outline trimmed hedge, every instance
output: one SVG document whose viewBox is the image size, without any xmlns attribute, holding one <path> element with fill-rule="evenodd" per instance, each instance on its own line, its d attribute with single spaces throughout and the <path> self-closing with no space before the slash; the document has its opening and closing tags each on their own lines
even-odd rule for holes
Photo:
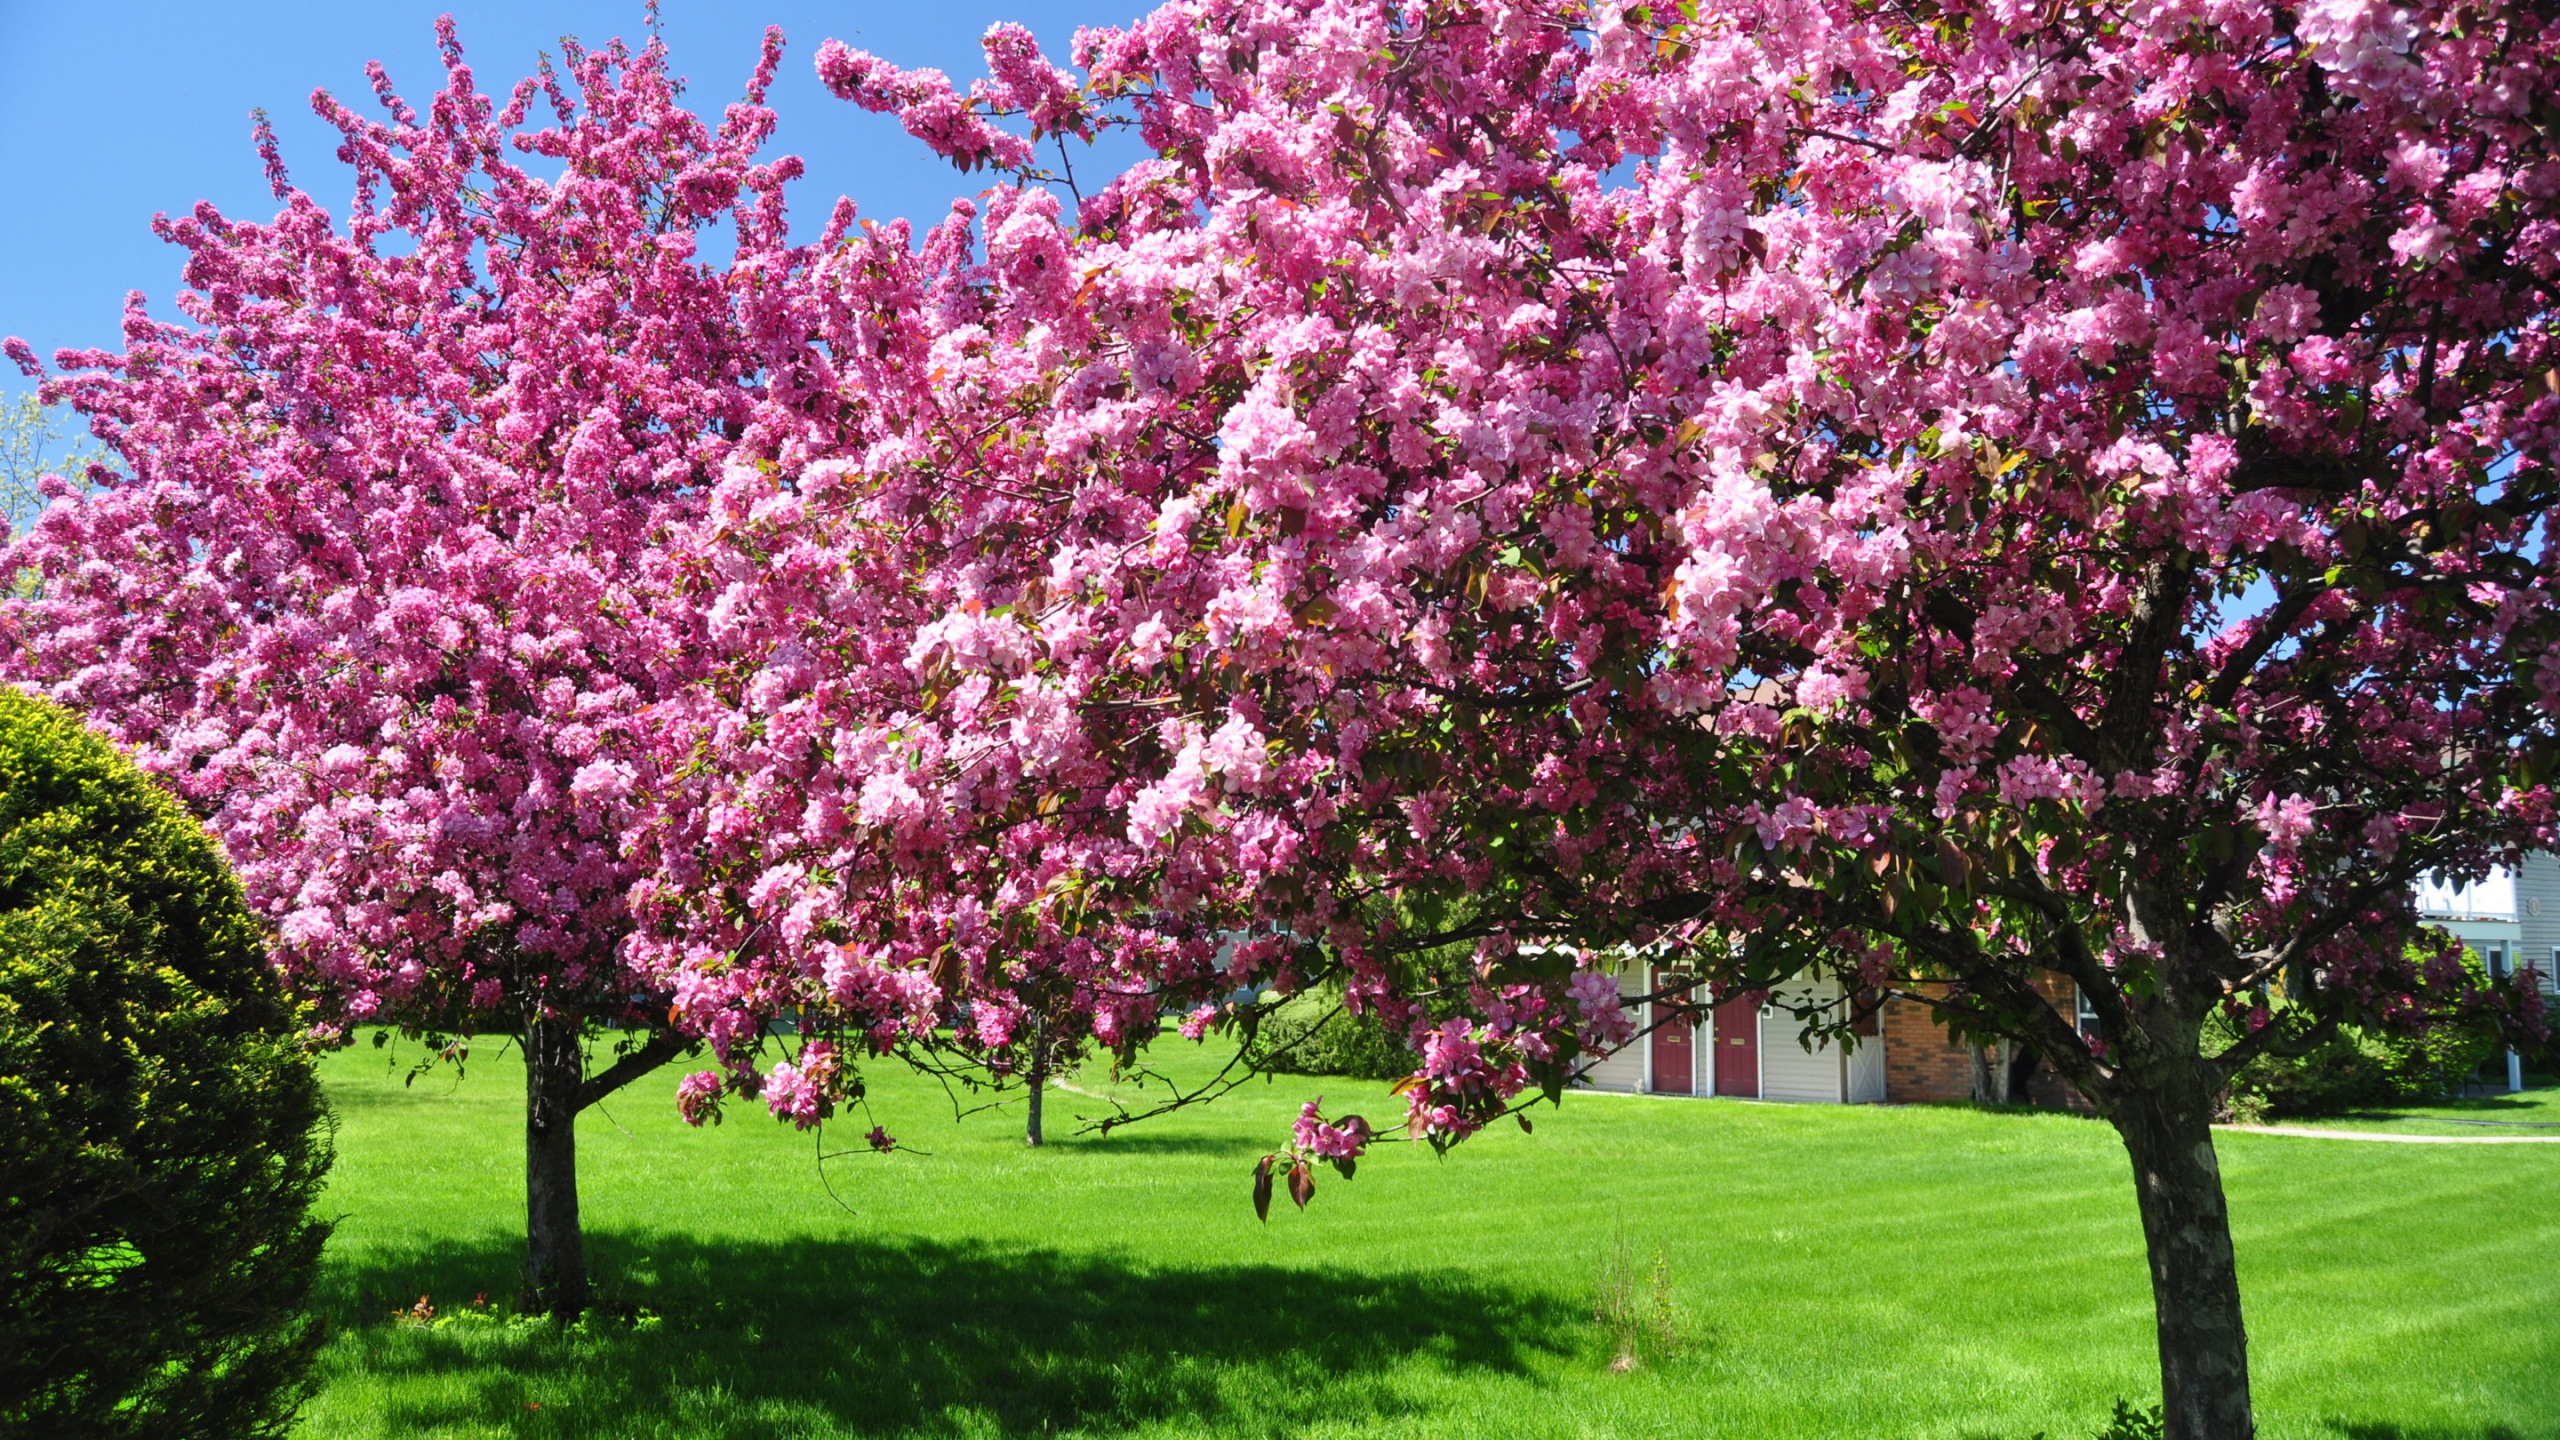
<svg viewBox="0 0 2560 1440">
<path fill-rule="evenodd" d="M 0 685 L 0 1434 L 57 1437 L 223 1437 L 280 1434 L 291 1417 L 319 1331 L 302 1312 L 328 1228 L 308 1215 L 330 1160 L 326 1111 L 295 1013 L 280 991 L 239 888 L 209 838 L 173 799 L 69 714 Z"/>
</svg>

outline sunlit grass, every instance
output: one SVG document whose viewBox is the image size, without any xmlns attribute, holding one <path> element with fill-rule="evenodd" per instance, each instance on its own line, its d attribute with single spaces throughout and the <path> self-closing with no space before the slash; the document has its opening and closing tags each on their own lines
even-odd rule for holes
<svg viewBox="0 0 2560 1440">
<path fill-rule="evenodd" d="M 828 1134 L 842 1148 L 875 1117 L 919 1152 L 818 1161 L 814 1140 L 748 1112 L 696 1133 L 673 1116 L 669 1070 L 581 1122 L 582 1182 L 593 1263 L 615 1303 L 653 1318 L 570 1333 L 494 1320 L 418 1328 L 389 1318 L 426 1294 L 446 1317 L 514 1292 L 521 1221 L 520 1070 L 487 1046 L 462 1078 L 417 1082 L 367 1048 L 331 1058 L 327 1077 L 343 1123 L 329 1205 L 341 1215 L 323 1300 L 340 1326 L 303 1425 L 311 1436 L 767 1437 L 1062 1434 L 1172 1436 L 2087 1436 L 2117 1397 L 2154 1398 L 2149 1303 L 2125 1162 L 2110 1131 L 2075 1117 L 1590 1096 L 1437 1158 L 1419 1147 L 1384 1146 L 1348 1184 L 1326 1175 L 1309 1210 L 1253 1219 L 1249 1171 L 1306 1097 L 1393 1114 L 1381 1086 L 1290 1078 L 1101 1140 L 1072 1133 L 1091 1097 L 1054 1093 L 1049 1148 L 1025 1152 L 1016 1109 L 956 1122 L 939 1088 L 887 1069 L 873 1071 L 872 1115 Z M 2376 1146 L 2234 1134 L 2220 1142 L 2239 1230 L 2264 1436 L 2545 1437 L 2560 1424 L 2560 1146 Z M 1650 1288 L 1658 1254 L 1677 1343 L 1645 1339 L 1630 1369 L 1593 1303 L 1612 1265 Z M 1175 1041 L 1165 1059 L 1195 1069 L 1204 1057 Z"/>
<path fill-rule="evenodd" d="M 2560 1137 L 2560 1085 L 2538 1077 L 2524 1092 L 2492 1093 L 2431 1104 L 2354 1112 L 2337 1116 L 2277 1120 L 2268 1123 L 2280 1126 L 2365 1131 L 2393 1134 L 2424 1134 L 2459 1138 L 2508 1137 Z"/>
</svg>

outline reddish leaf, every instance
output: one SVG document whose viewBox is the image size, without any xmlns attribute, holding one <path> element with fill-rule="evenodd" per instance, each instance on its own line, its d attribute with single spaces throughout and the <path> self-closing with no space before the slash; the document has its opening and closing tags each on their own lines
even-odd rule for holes
<svg viewBox="0 0 2560 1440">
<path fill-rule="evenodd" d="M 1951 838 L 1941 838 L 1939 843 L 1942 883 L 1950 890 L 1969 890 L 1969 863 L 1967 857 Z"/>
<path fill-rule="evenodd" d="M 1287 1179 L 1288 1188 L 1291 1198 L 1302 1211 L 1315 1190 L 1310 1168 L 1301 1160 L 1291 1166 Z"/>
<path fill-rule="evenodd" d="M 1273 1194 L 1272 1166 L 1274 1157 L 1266 1154 L 1256 1166 L 1253 1193 L 1253 1201 L 1257 1217 L 1266 1222 Z"/>
</svg>

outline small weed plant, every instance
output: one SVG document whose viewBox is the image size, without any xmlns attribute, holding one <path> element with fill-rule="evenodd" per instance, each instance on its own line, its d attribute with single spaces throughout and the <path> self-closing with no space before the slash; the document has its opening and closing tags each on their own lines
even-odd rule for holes
<svg viewBox="0 0 2560 1440">
<path fill-rule="evenodd" d="M 1648 1264 L 1640 1265 L 1625 1234 L 1621 1230 L 1600 1266 L 1594 1310 L 1595 1324 L 1611 1350 L 1610 1370 L 1624 1374 L 1647 1360 L 1659 1361 L 1679 1357 L 1689 1347 L 1671 1292 L 1670 1267 L 1666 1252 L 1656 1247 Z"/>
<path fill-rule="evenodd" d="M 439 1311 L 429 1295 L 421 1294 L 413 1305 L 392 1310 L 388 1319 L 395 1327 L 436 1331 L 488 1329 L 512 1332 L 529 1332 L 556 1328 L 554 1318 L 538 1310 L 520 1309 L 511 1311 L 492 1305 L 484 1291 L 470 1305 Z M 665 1318 L 645 1306 L 613 1303 L 609 1297 L 600 1300 L 576 1321 L 556 1329 L 577 1338 L 619 1329 L 645 1333 L 661 1329 Z"/>
<path fill-rule="evenodd" d="M 2095 1435 L 2094 1440 L 2163 1440 L 2165 1429 L 2163 1409 L 2157 1404 L 2144 1408 L 2138 1408 L 2119 1396 L 2114 1403 L 2113 1415 L 2109 1423 Z"/>
<path fill-rule="evenodd" d="M 2147 1407 L 2138 1407 L 2119 1396 L 2114 1402 L 2113 1413 L 2108 1423 L 2093 1434 L 2092 1440 L 2165 1440 L 2165 1423 L 2163 1407 L 2157 1404 Z M 2037 1431 L 2029 1440 L 2047 1440 L 2047 1432 Z"/>
</svg>

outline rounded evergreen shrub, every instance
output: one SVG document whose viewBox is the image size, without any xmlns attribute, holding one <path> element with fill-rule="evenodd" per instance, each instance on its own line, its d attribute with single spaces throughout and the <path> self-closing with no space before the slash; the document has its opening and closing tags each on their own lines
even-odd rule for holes
<svg viewBox="0 0 2560 1440">
<path fill-rule="evenodd" d="M 279 1433 L 290 1419 L 318 1333 L 303 1311 L 327 1228 L 308 1214 L 331 1157 L 323 1100 L 293 1010 L 278 988 L 239 888 L 207 835 L 172 798 L 69 714 L 0 685 L 0 1435 L 61 1437 L 233 1437 Z"/>
</svg>

